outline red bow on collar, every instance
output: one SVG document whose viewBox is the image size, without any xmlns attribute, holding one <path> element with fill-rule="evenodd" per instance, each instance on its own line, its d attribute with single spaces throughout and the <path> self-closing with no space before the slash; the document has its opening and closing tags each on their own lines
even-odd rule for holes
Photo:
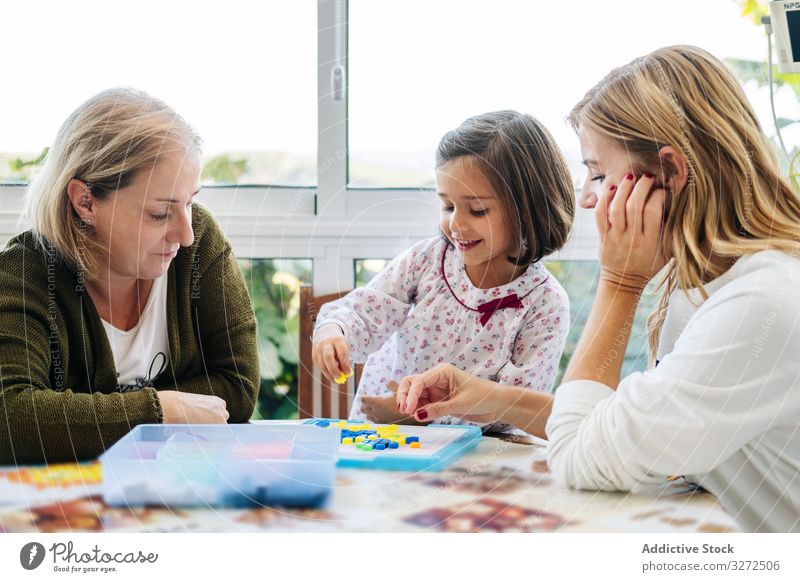
<svg viewBox="0 0 800 582">
<path fill-rule="evenodd" d="M 477 310 L 482 314 L 480 318 L 480 322 L 484 327 L 491 317 L 497 310 L 507 308 L 520 308 L 524 306 L 516 294 L 512 294 L 504 297 L 495 299 L 477 306 Z"/>
</svg>

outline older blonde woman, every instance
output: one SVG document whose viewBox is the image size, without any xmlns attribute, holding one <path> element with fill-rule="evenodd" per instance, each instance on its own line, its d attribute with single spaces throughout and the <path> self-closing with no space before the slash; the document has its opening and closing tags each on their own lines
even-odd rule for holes
<svg viewBox="0 0 800 582">
<path fill-rule="evenodd" d="M 114 88 L 94 96 L 78 108 L 62 126 L 43 169 L 27 192 L 27 214 L 32 228 L 11 240 L 0 257 L 0 414 L 6 426 L 0 432 L 0 464 L 93 458 L 139 423 L 216 423 L 248 421 L 253 410 L 258 387 L 256 325 L 246 288 L 230 246 L 210 214 L 192 201 L 200 187 L 199 138 L 169 106 L 140 91 Z"/>
<path fill-rule="evenodd" d="M 403 380 L 398 393 L 398 408 L 421 419 L 448 414 L 504 421 L 549 439 L 549 465 L 566 484 L 587 489 L 628 489 L 672 475 L 686 475 L 714 493 L 747 530 L 800 531 L 800 200 L 779 173 L 775 157 L 740 87 L 722 63 L 698 47 L 679 46 L 660 49 L 610 73 L 579 102 L 569 117 L 580 138 L 587 177 L 580 196 L 584 207 L 595 207 L 601 246 L 601 275 L 592 311 L 563 382 L 553 397 L 471 378 L 449 365 Z M 619 379 L 634 312 L 645 285 L 662 269 L 665 275 L 662 300 L 651 321 L 651 353 L 657 367 Z"/>
</svg>

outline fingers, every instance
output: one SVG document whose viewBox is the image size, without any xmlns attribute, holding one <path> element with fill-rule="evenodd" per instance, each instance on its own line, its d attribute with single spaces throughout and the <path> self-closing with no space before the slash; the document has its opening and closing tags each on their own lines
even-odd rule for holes
<svg viewBox="0 0 800 582">
<path fill-rule="evenodd" d="M 401 389 L 398 389 L 398 397 L 399 411 L 406 414 L 410 414 L 417 408 L 419 400 L 423 392 L 427 387 L 443 383 L 446 383 L 449 387 L 448 371 L 451 366 L 448 364 L 441 364 L 424 373 L 404 378 L 401 382 L 401 386 L 405 397 L 404 401 L 399 400 Z"/>
<path fill-rule="evenodd" d="M 350 365 L 349 352 L 346 341 L 342 338 L 326 339 L 320 342 L 317 351 L 317 363 L 323 375 L 330 380 L 342 383 L 342 376 L 348 376 L 352 375 L 352 370 Z"/>
<path fill-rule="evenodd" d="M 394 395 L 376 396 L 369 396 L 365 395 L 360 398 L 360 410 L 368 420 L 379 424 L 386 423 L 401 423 L 406 422 L 412 417 L 408 416 L 402 416 L 395 411 L 394 400 Z"/>
<path fill-rule="evenodd" d="M 226 401 L 220 397 L 199 394 L 183 393 L 175 391 L 159 391 L 158 396 L 162 409 L 164 424 L 194 424 L 222 424 L 227 422 L 230 417 Z"/>
<path fill-rule="evenodd" d="M 655 181 L 654 175 L 646 171 L 641 178 L 637 181 L 632 193 L 628 199 L 626 204 L 627 224 L 640 232 L 644 232 L 643 228 L 643 211 L 650 192 Z"/>
<path fill-rule="evenodd" d="M 375 400 L 376 400 L 376 397 L 370 396 L 361 396 L 361 411 L 368 420 L 375 423 L 380 423 L 380 418 L 379 418 Z"/>
<path fill-rule="evenodd" d="M 398 391 L 397 401 L 398 403 L 398 411 L 405 414 L 411 414 L 419 406 L 419 402 L 421 395 L 425 388 L 424 381 L 421 380 L 422 375 L 415 375 L 404 378 L 401 382 L 401 387 Z"/>
<path fill-rule="evenodd" d="M 405 405 L 407 401 L 411 383 L 414 376 L 407 376 L 402 378 L 396 393 L 396 402 L 397 410 L 401 412 L 405 412 Z"/>
<path fill-rule="evenodd" d="M 315 333 L 312 351 L 312 359 L 315 365 L 320 368 L 323 375 L 330 380 L 343 384 L 347 378 L 353 375 L 349 354 L 349 348 L 342 327 L 335 323 L 329 323 L 320 327 Z"/>
<path fill-rule="evenodd" d="M 197 395 L 201 398 L 203 398 L 208 408 L 208 417 L 205 422 L 222 424 L 226 423 L 230 417 L 230 413 L 227 409 L 227 404 L 225 400 L 215 396 L 209 396 Z"/>
<path fill-rule="evenodd" d="M 349 355 L 349 348 L 344 338 L 339 338 L 336 342 L 337 357 L 339 361 L 339 366 L 338 370 L 347 377 L 353 376 L 353 371 L 351 365 Z"/>
<path fill-rule="evenodd" d="M 452 400 L 447 400 L 429 404 L 416 410 L 414 416 L 419 422 L 429 422 L 437 418 L 450 415 L 458 415 L 459 411 L 459 403 L 457 397 Z"/>
<path fill-rule="evenodd" d="M 322 357 L 323 365 L 321 369 L 327 378 L 334 381 L 340 374 L 339 369 L 338 371 L 339 364 L 336 353 L 336 350 L 332 341 L 326 341 L 322 348 Z"/>
<path fill-rule="evenodd" d="M 597 202 L 595 209 L 595 215 L 596 225 L 602 241 L 610 228 L 609 205 L 614 197 L 616 186 L 612 185 L 609 188 L 602 192 Z"/>
<path fill-rule="evenodd" d="M 666 198 L 666 191 L 660 188 L 653 191 L 645 203 L 642 212 L 642 231 L 647 239 L 658 237 L 659 246 L 661 242 L 661 232 L 663 227 Z"/>
<path fill-rule="evenodd" d="M 608 220 L 611 226 L 616 229 L 625 230 L 627 226 L 626 215 L 626 205 L 633 188 L 634 182 L 634 175 L 629 173 L 622 180 L 615 190 L 611 190 L 613 186 L 609 188 L 613 196 L 609 203 Z"/>
</svg>

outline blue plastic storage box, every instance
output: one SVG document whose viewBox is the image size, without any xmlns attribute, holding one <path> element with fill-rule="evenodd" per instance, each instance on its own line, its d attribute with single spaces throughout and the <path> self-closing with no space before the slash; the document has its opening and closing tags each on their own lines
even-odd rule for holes
<svg viewBox="0 0 800 582">
<path fill-rule="evenodd" d="M 106 504 L 113 506 L 169 505 L 175 507 L 211 506 L 222 507 L 249 507 L 265 505 L 292 507 L 322 507 L 332 491 L 338 454 L 340 430 L 319 430 L 314 426 L 292 425 L 159 425 L 138 425 L 100 457 L 103 470 L 103 493 Z"/>
</svg>

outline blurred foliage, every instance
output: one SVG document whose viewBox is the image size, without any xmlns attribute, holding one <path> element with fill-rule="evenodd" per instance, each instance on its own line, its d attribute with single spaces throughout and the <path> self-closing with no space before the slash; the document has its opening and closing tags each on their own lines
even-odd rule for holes
<svg viewBox="0 0 800 582">
<path fill-rule="evenodd" d="M 26 168 L 33 168 L 43 163 L 50 148 L 45 147 L 39 155 L 38 157 L 28 160 L 24 160 L 20 158 L 16 158 L 9 160 L 8 165 L 11 172 L 21 172 L 26 171 Z"/>
<path fill-rule="evenodd" d="M 34 171 L 40 167 L 43 163 L 50 148 L 44 148 L 38 155 L 31 157 L 27 157 L 19 155 L 10 157 L 6 155 L 0 154 L 0 181 L 4 181 L 10 183 L 24 183 L 29 181 Z"/>
<path fill-rule="evenodd" d="M 595 261 L 549 261 L 544 264 L 550 272 L 563 286 L 570 300 L 570 317 L 571 321 L 569 334 L 561 359 L 555 385 L 559 385 L 568 364 L 574 353 L 588 318 L 596 291 L 599 274 L 599 263 Z M 653 294 L 654 283 L 650 284 L 642 296 L 635 316 L 621 372 L 622 376 L 647 369 L 648 361 L 647 318 L 657 304 L 657 295 Z"/>
<path fill-rule="evenodd" d="M 777 131 L 784 128 L 800 122 L 800 119 L 782 118 L 778 117 L 776 134 L 772 139 L 780 160 L 782 170 L 786 175 L 792 187 L 796 192 L 800 193 L 800 147 L 794 146 L 787 152 L 783 151 L 777 138 Z M 742 83 L 753 81 L 759 88 L 769 85 L 768 61 L 756 61 L 737 59 L 725 59 L 728 64 Z M 768 3 L 760 0 L 737 0 L 742 9 L 742 16 L 747 17 L 757 26 L 762 27 L 761 17 L 769 15 Z M 773 65 L 772 71 L 774 91 L 787 87 L 795 93 L 796 97 L 800 98 L 800 75 L 779 72 L 777 65 Z"/>
<path fill-rule="evenodd" d="M 755 25 L 761 26 L 761 17 L 769 15 L 769 12 L 767 2 L 756 0 L 737 0 L 742 9 L 742 15 L 750 18 Z"/>
<path fill-rule="evenodd" d="M 358 259 L 354 261 L 355 277 L 355 287 L 362 287 L 368 283 L 372 278 L 383 270 L 390 261 L 387 259 Z"/>
<path fill-rule="evenodd" d="M 259 359 L 261 379 L 259 396 L 253 419 L 276 419 L 297 418 L 297 387 L 299 350 L 299 293 L 301 284 L 311 283 L 312 263 L 311 259 L 240 259 L 239 264 L 246 281 L 258 324 Z"/>
<path fill-rule="evenodd" d="M 232 159 L 228 154 L 223 154 L 209 159 L 204 165 L 201 174 L 201 179 L 205 182 L 212 182 L 216 184 L 238 184 L 247 167 L 247 160 L 243 159 Z"/>
</svg>

